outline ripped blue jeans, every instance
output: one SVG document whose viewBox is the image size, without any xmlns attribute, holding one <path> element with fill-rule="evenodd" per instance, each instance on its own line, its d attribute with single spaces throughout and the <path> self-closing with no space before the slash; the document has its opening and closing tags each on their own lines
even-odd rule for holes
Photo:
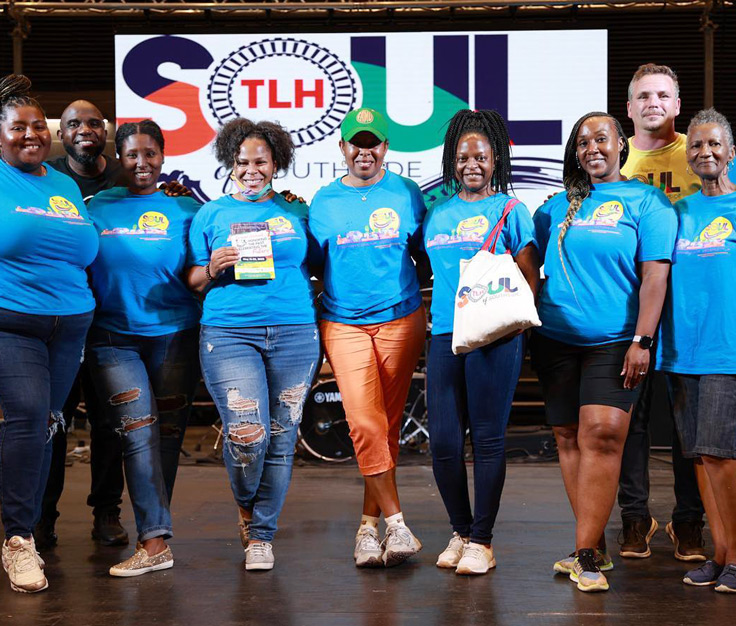
<svg viewBox="0 0 736 626">
<path fill-rule="evenodd" d="M 319 334 L 315 324 L 235 328 L 202 326 L 200 336 L 200 358 L 204 380 L 217 408 L 223 424 L 223 454 L 235 501 L 241 508 L 252 512 L 250 538 L 270 542 L 277 529 L 277 521 L 283 506 L 291 478 L 294 449 L 303 407 L 317 369 L 320 352 Z"/>
<path fill-rule="evenodd" d="M 48 476 L 52 451 L 51 438 L 58 427 L 64 428 L 62 410 L 82 360 L 85 337 L 93 316 L 92 312 L 77 315 L 51 316 L 27 314 L 0 308 L 0 405 L 5 419 L 0 425 L 0 496 L 2 500 L 2 519 L 7 540 L 16 535 L 29 538 L 35 525 L 40 518 L 42 500 Z"/>
<path fill-rule="evenodd" d="M 165 539 L 172 537 L 170 506 L 181 447 L 199 374 L 197 359 L 198 327 L 158 336 L 123 335 L 92 326 L 88 336 L 87 353 L 90 376 L 94 384 L 102 416 L 108 428 L 119 432 L 122 441 L 125 476 L 135 517 L 139 542 L 161 536 Z"/>
</svg>

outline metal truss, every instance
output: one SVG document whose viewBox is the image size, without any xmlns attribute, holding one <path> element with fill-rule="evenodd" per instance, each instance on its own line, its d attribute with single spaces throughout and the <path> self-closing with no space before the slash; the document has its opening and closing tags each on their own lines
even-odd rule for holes
<svg viewBox="0 0 736 626">
<path fill-rule="evenodd" d="M 359 13 L 383 12 L 416 14 L 449 11 L 459 14 L 517 9 L 614 8 L 630 9 L 639 8 L 704 8 L 710 5 L 710 9 L 735 5 L 736 0 L 634 0 L 617 2 L 608 0 L 375 0 L 211 0 L 204 2 L 183 0 L 0 0 L 0 9 L 5 9 L 14 20 L 21 16 L 65 15 L 158 14 L 166 15 L 183 14 L 205 14 L 213 12 L 263 12 L 313 15 L 322 12 Z"/>
</svg>

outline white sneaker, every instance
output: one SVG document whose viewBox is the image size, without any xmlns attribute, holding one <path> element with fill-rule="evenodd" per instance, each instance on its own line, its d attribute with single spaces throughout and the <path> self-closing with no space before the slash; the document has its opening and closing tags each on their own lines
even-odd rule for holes
<svg viewBox="0 0 736 626">
<path fill-rule="evenodd" d="M 357 567 L 383 567 L 383 551 L 377 529 L 371 526 L 366 526 L 361 527 L 356 535 L 355 542 L 354 558 Z"/>
<path fill-rule="evenodd" d="M 436 566 L 442 568 L 456 568 L 462 556 L 464 548 L 468 541 L 464 539 L 456 532 L 453 532 L 453 535 L 444 551 L 440 554 L 436 563 Z"/>
<path fill-rule="evenodd" d="M 398 565 L 422 549 L 422 544 L 412 533 L 408 527 L 402 524 L 393 524 L 387 527 L 386 535 L 382 543 L 384 550 L 382 558 L 386 567 L 390 567 Z"/>
<path fill-rule="evenodd" d="M 274 566 L 274 557 L 272 544 L 267 542 L 255 542 L 249 544 L 245 551 L 246 560 L 245 565 L 245 570 L 271 570 Z"/>
<path fill-rule="evenodd" d="M 33 540 L 27 540 L 19 536 L 15 536 L 4 542 L 2 548 L 2 564 L 10 579 L 11 588 L 15 591 L 26 593 L 32 593 L 44 590 L 48 587 L 48 583 L 40 564 L 40 557 L 36 551 Z"/>
<path fill-rule="evenodd" d="M 456 574 L 463 575 L 481 575 L 486 573 L 491 569 L 496 567 L 496 562 L 493 554 L 493 550 L 492 546 L 488 548 L 481 544 L 469 542 L 464 548 L 462 556 L 456 568 Z"/>
</svg>

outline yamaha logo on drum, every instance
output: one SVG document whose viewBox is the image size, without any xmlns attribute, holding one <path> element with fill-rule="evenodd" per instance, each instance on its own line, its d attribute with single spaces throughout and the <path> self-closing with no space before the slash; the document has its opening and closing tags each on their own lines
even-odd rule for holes
<svg viewBox="0 0 736 626">
<path fill-rule="evenodd" d="M 335 54 L 328 49 L 315 43 L 291 38 L 275 38 L 258 41 L 244 46 L 227 56 L 217 67 L 210 80 L 207 93 L 210 109 L 221 125 L 234 118 L 269 119 L 276 113 L 280 123 L 290 129 L 296 147 L 313 144 L 329 136 L 339 127 L 347 112 L 354 108 L 356 101 L 356 85 L 351 69 Z"/>
<path fill-rule="evenodd" d="M 341 403 L 342 401 L 340 392 L 316 392 L 313 397 L 314 398 L 314 402 L 319 404 L 326 403 Z"/>
</svg>

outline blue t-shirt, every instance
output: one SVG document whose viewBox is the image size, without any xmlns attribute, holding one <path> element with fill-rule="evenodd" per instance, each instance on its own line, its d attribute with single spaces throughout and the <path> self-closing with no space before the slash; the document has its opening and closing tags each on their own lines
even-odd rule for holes
<svg viewBox="0 0 736 626">
<path fill-rule="evenodd" d="M 198 302 L 186 286 L 183 275 L 186 263 L 188 231 L 192 220 L 200 205 L 196 200 L 188 197 L 170 197 L 161 192 L 145 195 L 132 194 L 125 187 L 117 187 L 97 193 L 89 202 L 88 211 L 100 237 L 100 251 L 90 270 L 93 290 L 98 304 L 93 325 L 118 333 L 148 336 L 161 336 L 196 326 L 199 320 L 200 310 Z"/>
<path fill-rule="evenodd" d="M 323 318 L 332 321 L 356 325 L 388 322 L 405 316 L 415 311 L 421 305 L 421 294 L 415 266 L 410 253 L 415 247 L 421 247 L 421 229 L 426 211 L 421 191 L 415 182 L 386 170 L 382 179 L 372 187 L 358 191 L 338 179 L 318 191 L 311 205 L 309 227 L 319 247 L 324 264 Z"/>
<path fill-rule="evenodd" d="M 431 207 L 424 221 L 424 245 L 430 260 L 434 277 L 431 311 L 433 335 L 453 332 L 455 295 L 459 280 L 460 260 L 471 258 L 480 250 L 488 236 L 500 219 L 507 204 L 511 198 L 507 195 L 499 193 L 481 201 L 467 202 L 456 195 Z M 496 254 L 510 253 L 515 256 L 527 245 L 534 242 L 534 229 L 530 213 L 524 204 L 517 203 L 507 218 L 496 245 Z"/>
<path fill-rule="evenodd" d="M 289 203 L 277 193 L 270 200 L 255 203 L 238 200 L 228 195 L 205 204 L 194 219 L 190 232 L 190 248 L 189 265 L 206 266 L 214 250 L 230 246 L 231 224 L 246 222 L 269 222 L 275 273 L 273 280 L 235 280 L 233 267 L 225 271 L 206 294 L 202 319 L 203 325 L 225 327 L 247 327 L 314 323 L 316 319 L 313 291 L 308 270 L 309 238 L 307 227 L 308 206 L 297 202 Z"/>
<path fill-rule="evenodd" d="M 733 287 L 736 272 L 736 192 L 719 196 L 706 196 L 698 192 L 676 203 L 674 207 L 679 219 L 679 226 L 671 273 L 670 287 L 663 311 L 659 345 L 658 369 L 683 374 L 736 374 L 736 292 Z"/>
<path fill-rule="evenodd" d="M 565 218 L 569 203 L 564 192 L 558 194 L 539 208 L 534 216 L 536 238 L 544 264 L 545 282 L 541 291 L 538 308 L 542 326 L 537 331 L 555 340 L 574 345 L 588 346 L 631 340 L 634 335 L 639 311 L 639 289 L 641 284 L 637 271 L 639 262 L 671 260 L 677 228 L 676 215 L 666 196 L 659 190 L 635 179 L 595 185 L 577 213 L 564 239 L 563 251 L 569 282 L 563 270 L 557 244 L 560 227 Z"/>
<path fill-rule="evenodd" d="M 38 176 L 22 172 L 0 160 L 0 265 L 0 307 L 17 312 L 40 315 L 71 315 L 89 312 L 96 306 L 88 283 L 85 269 L 95 258 L 98 248 L 98 237 L 90 221 L 78 187 L 71 178 L 46 165 L 46 175 Z"/>
</svg>

